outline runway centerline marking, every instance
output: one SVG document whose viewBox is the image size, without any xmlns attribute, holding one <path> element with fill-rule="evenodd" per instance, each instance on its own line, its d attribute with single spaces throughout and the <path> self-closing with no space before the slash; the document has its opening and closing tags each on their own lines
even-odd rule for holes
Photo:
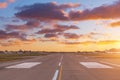
<svg viewBox="0 0 120 80">
<path fill-rule="evenodd" d="M 53 80 L 57 80 L 58 75 L 59 71 L 60 70 L 56 70 L 54 75 L 52 79 Z"/>
<path fill-rule="evenodd" d="M 60 61 L 58 65 L 59 66 L 61 66 L 63 58 L 63 54 L 60 59 Z"/>
<path fill-rule="evenodd" d="M 10 66 L 6 67 L 7 68 L 31 68 L 39 64 L 41 64 L 41 62 L 25 62 L 23 63 L 22 63 Z"/>
<path fill-rule="evenodd" d="M 59 62 L 59 66 L 61 66 L 61 62 Z"/>
<path fill-rule="evenodd" d="M 60 61 L 58 65 L 60 69 L 58 69 L 56 70 L 52 79 L 53 80 L 61 80 L 62 72 L 62 66 L 63 54 L 60 59 Z"/>
<path fill-rule="evenodd" d="M 80 64 L 88 68 L 113 68 L 110 66 L 106 65 L 96 62 L 80 62 Z"/>
</svg>

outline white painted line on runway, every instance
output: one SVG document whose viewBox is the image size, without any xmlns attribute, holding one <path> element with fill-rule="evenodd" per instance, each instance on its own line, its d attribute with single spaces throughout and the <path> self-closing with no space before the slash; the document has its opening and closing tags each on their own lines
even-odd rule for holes
<svg viewBox="0 0 120 80">
<path fill-rule="evenodd" d="M 109 66 L 96 62 L 81 62 L 79 63 L 88 68 L 111 68 L 113 67 Z"/>
<path fill-rule="evenodd" d="M 26 62 L 24 63 L 23 63 L 11 66 L 5 67 L 8 68 L 31 68 L 39 64 L 41 64 L 41 62 Z"/>
<path fill-rule="evenodd" d="M 52 80 L 57 80 L 58 75 L 59 71 L 60 70 L 56 70 L 55 74 L 54 75 Z"/>
<path fill-rule="evenodd" d="M 120 65 L 107 62 L 101 61 L 99 62 L 103 63 L 114 66 L 119 67 L 120 67 Z"/>
<path fill-rule="evenodd" d="M 63 58 L 63 54 L 60 59 L 60 61 L 58 65 L 59 66 L 61 66 Z"/>
<path fill-rule="evenodd" d="M 59 62 L 59 66 L 61 66 L 61 62 Z"/>
</svg>

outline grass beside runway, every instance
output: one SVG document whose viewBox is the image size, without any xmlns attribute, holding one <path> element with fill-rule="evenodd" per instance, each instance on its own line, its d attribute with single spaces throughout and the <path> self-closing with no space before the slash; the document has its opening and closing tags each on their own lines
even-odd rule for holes
<svg viewBox="0 0 120 80">
<path fill-rule="evenodd" d="M 88 57 L 101 58 L 107 58 L 118 59 L 119 58 L 120 60 L 120 54 L 112 53 L 114 54 L 102 53 L 97 53 L 99 54 L 95 53 L 79 53 L 78 55 L 88 56 Z"/>
<path fill-rule="evenodd" d="M 47 53 L 28 53 L 20 54 L 12 53 L 10 54 L 0 54 L 0 62 L 3 62 L 15 60 L 27 59 L 31 58 L 35 56 L 44 56 L 49 54 Z"/>
</svg>

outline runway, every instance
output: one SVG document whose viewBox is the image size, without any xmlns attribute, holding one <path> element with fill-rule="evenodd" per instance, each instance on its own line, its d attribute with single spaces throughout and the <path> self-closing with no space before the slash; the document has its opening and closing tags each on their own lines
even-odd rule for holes
<svg viewBox="0 0 120 80">
<path fill-rule="evenodd" d="M 36 57 L 32 59 L 26 60 L 18 61 L 3 63 L 0 64 L 0 80 L 120 80 L 120 67 L 119 58 L 116 62 L 115 58 L 114 60 L 110 59 L 103 59 L 93 58 L 86 56 L 78 55 L 74 53 L 55 53 L 57 54 L 53 54 L 42 57 Z"/>
</svg>

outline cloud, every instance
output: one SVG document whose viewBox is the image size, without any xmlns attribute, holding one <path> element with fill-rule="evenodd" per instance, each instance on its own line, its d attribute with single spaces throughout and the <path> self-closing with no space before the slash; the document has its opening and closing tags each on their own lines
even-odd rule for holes
<svg viewBox="0 0 120 80">
<path fill-rule="evenodd" d="M 58 29 L 43 29 L 39 31 L 38 30 L 37 34 L 41 34 L 52 33 L 57 33 L 65 31 L 66 30 Z"/>
<path fill-rule="evenodd" d="M 39 41 L 44 42 L 56 42 L 59 41 L 55 38 L 51 38 L 43 39 L 45 38 L 40 38 Z"/>
<path fill-rule="evenodd" d="M 116 40 L 103 40 L 105 41 L 101 41 L 95 42 L 100 45 L 111 44 L 115 44 L 120 42 L 120 41 Z"/>
<path fill-rule="evenodd" d="M 0 45 L 3 46 L 11 46 L 18 45 L 16 46 L 21 45 L 24 43 L 22 41 L 18 40 L 10 40 L 6 41 L 0 41 Z"/>
<path fill-rule="evenodd" d="M 65 38 L 62 42 L 62 43 L 71 44 L 81 44 L 79 43 L 84 42 L 89 41 L 92 43 L 96 43 L 93 41 L 96 41 L 96 35 L 97 37 L 101 36 L 105 36 L 105 34 L 98 33 L 94 32 L 89 32 L 91 33 L 83 34 L 69 33 L 61 33 L 60 35 L 64 37 Z M 89 42 L 85 43 L 86 44 Z M 91 42 L 92 40 L 93 42 Z M 80 42 L 80 41 L 81 41 L 81 42 Z"/>
<path fill-rule="evenodd" d="M 69 25 L 54 25 L 54 29 L 55 28 L 66 30 L 75 29 L 81 29 L 77 26 L 73 25 L 67 26 Z"/>
<path fill-rule="evenodd" d="M 15 2 L 15 0 L 7 0 L 7 2 L 11 3 Z"/>
<path fill-rule="evenodd" d="M 0 8 L 6 8 L 7 6 L 7 2 L 0 2 Z"/>
<path fill-rule="evenodd" d="M 29 20 L 26 24 L 27 26 L 31 26 L 38 27 L 40 24 L 40 22 L 36 20 Z"/>
<path fill-rule="evenodd" d="M 16 38 L 22 40 L 26 40 L 26 34 L 22 34 L 18 32 L 9 32 L 2 30 L 0 30 L 0 39 L 3 40 L 7 39 Z"/>
<path fill-rule="evenodd" d="M 111 28 L 112 27 L 120 27 L 120 21 L 116 21 L 118 22 L 113 22 L 109 24 Z"/>
<path fill-rule="evenodd" d="M 37 32 L 37 34 L 41 34 L 54 33 L 54 34 L 57 33 L 63 33 L 65 31 L 72 29 L 78 29 L 80 28 L 74 25 L 69 25 L 71 26 L 65 25 L 53 25 L 53 26 L 52 30 L 51 28 L 47 28 L 41 29 L 41 30 Z"/>
<path fill-rule="evenodd" d="M 68 30 L 75 29 L 75 30 L 80 28 L 74 25 L 69 25 L 71 26 L 65 25 L 56 25 L 58 24 L 52 26 L 54 27 L 51 28 L 44 28 L 37 32 L 37 34 L 43 34 L 45 38 L 60 38 L 58 37 L 65 35 L 63 36 L 70 39 L 71 37 L 71 39 L 74 38 L 74 39 L 78 37 L 76 33 L 76 35 L 71 33 L 72 34 L 68 33 L 69 34 L 65 33 L 64 32 Z"/>
<path fill-rule="evenodd" d="M 7 33 L 6 31 L 0 30 L 0 39 L 13 38 L 17 37 L 19 34 L 20 33 L 15 32 L 11 32 Z"/>
<path fill-rule="evenodd" d="M 70 3 L 66 3 L 68 4 L 62 4 L 57 6 L 61 9 L 62 9 L 75 8 L 80 6 L 80 4 L 76 3 L 77 4 Z M 57 4 L 56 3 L 56 5 L 57 5 Z"/>
<path fill-rule="evenodd" d="M 20 8 L 17 9 L 21 10 L 15 14 L 16 16 L 22 19 L 30 19 L 45 20 L 69 20 L 69 17 L 67 12 L 64 11 L 67 9 L 69 9 L 74 8 L 80 6 L 79 4 L 75 4 L 71 3 L 58 5 L 58 4 L 54 2 L 49 2 L 51 3 L 37 3 L 32 5 L 26 6 L 24 6 Z"/>
<path fill-rule="evenodd" d="M 79 20 L 77 21 L 82 20 L 89 20 L 104 19 L 113 19 L 120 18 L 120 0 L 118 0 L 118 1 L 112 4 L 108 5 L 103 5 L 90 10 L 91 9 L 86 9 L 82 11 L 83 10 L 70 10 L 73 8 L 79 7 L 80 5 L 81 4 L 76 4 L 72 3 L 62 4 L 58 5 L 58 4 L 54 2 L 46 3 L 37 3 L 32 5 L 26 6 L 25 6 L 18 8 L 19 10 L 20 11 L 15 14 L 18 18 L 25 19 L 35 19 L 43 21 L 46 20 L 57 20 L 68 21 L 73 20 L 71 21 Z"/>
<path fill-rule="evenodd" d="M 71 41 L 73 42 L 69 41 L 64 41 L 66 42 L 61 42 L 62 44 L 71 45 L 76 45 L 80 44 L 81 45 L 86 45 L 95 43 L 97 42 L 91 41 L 86 41 L 82 42 L 74 41 L 75 42 Z"/>
<path fill-rule="evenodd" d="M 82 39 L 94 39 L 95 36 L 107 36 L 104 34 L 95 32 L 91 32 L 86 34 L 81 34 L 78 36 Z"/>
<path fill-rule="evenodd" d="M 9 4 L 14 2 L 16 0 L 7 0 L 3 2 L 0 2 L 0 8 L 6 8 L 8 5 Z"/>
<path fill-rule="evenodd" d="M 103 5 L 99 7 L 97 7 L 91 10 L 87 9 L 82 11 L 71 11 L 69 14 L 71 20 L 88 20 L 103 19 L 111 19 L 120 18 L 120 0 L 119 0 L 113 4 L 109 5 Z"/>
<path fill-rule="evenodd" d="M 96 36 L 105 36 L 105 34 L 98 33 L 94 32 L 91 32 L 87 34 L 79 34 L 68 32 L 70 33 L 64 32 L 68 30 L 66 28 L 64 29 L 65 28 L 60 29 L 62 28 L 58 29 L 60 28 L 58 27 L 53 29 L 45 28 L 47 29 L 42 29 L 36 33 L 36 34 L 40 35 L 38 34 L 43 35 L 43 38 L 49 38 L 47 39 L 52 38 L 56 38 L 58 41 L 59 43 L 59 39 L 60 41 L 62 37 L 63 42 L 65 39 L 67 43 L 68 40 L 68 42 L 72 40 L 76 40 L 74 41 L 79 40 L 83 41 L 90 40 L 95 40 L 96 38 Z"/>
<path fill-rule="evenodd" d="M 8 24 L 10 25 L 6 25 L 6 30 L 11 31 L 17 31 L 15 30 L 20 31 L 25 31 L 29 29 L 29 27 L 25 25 L 12 25 Z"/>
<path fill-rule="evenodd" d="M 94 44 L 99 45 L 104 45 L 115 44 L 120 43 L 120 41 L 116 40 L 103 40 L 99 41 L 89 41 L 77 42 L 79 41 L 73 42 L 66 41 L 64 42 L 60 42 L 63 44 L 71 44 L 69 45 L 73 44 L 71 45 L 75 44 L 86 45 Z"/>
<path fill-rule="evenodd" d="M 18 45 L 28 44 L 38 41 L 34 38 L 28 38 L 29 35 L 22 33 L 13 31 L 11 32 L 6 31 L 2 30 L 0 30 L 0 44 L 1 46 L 5 46 Z"/>
<path fill-rule="evenodd" d="M 97 35 L 107 36 L 104 34 L 95 32 L 91 32 L 85 35 L 89 36 L 87 37 L 91 37 L 96 35 L 99 36 Z"/>
<path fill-rule="evenodd" d="M 64 33 L 63 36 L 68 39 L 78 39 L 80 36 L 74 33 Z"/>
<path fill-rule="evenodd" d="M 24 41 L 29 42 L 29 39 L 27 39 L 27 35 L 29 38 L 30 36 L 24 33 L 24 34 L 21 32 L 19 31 L 23 31 L 25 32 L 28 30 L 33 30 L 34 28 L 38 29 L 39 27 L 39 31 L 37 30 L 35 30 L 39 32 L 33 33 L 37 39 L 40 35 L 41 40 L 39 41 L 53 41 L 62 42 L 62 38 L 64 44 L 111 44 L 115 42 L 116 41 L 101 41 L 95 42 L 95 38 L 100 38 L 102 34 L 103 37 L 104 36 L 106 35 L 95 32 L 91 32 L 87 34 L 78 34 L 69 32 L 69 33 L 65 32 L 72 29 L 72 30 L 76 30 L 80 29 L 78 26 L 74 25 L 65 25 L 57 24 L 56 25 L 57 21 L 68 21 L 83 20 L 87 20 L 104 19 L 111 19 L 120 18 L 120 1 L 117 1 L 119 2 L 109 5 L 103 5 L 99 7 L 97 7 L 91 10 L 87 9 L 82 11 L 80 9 L 79 11 L 73 10 L 72 9 L 80 6 L 79 4 L 75 4 L 71 3 L 63 4 L 58 5 L 58 4 L 54 2 L 46 3 L 38 3 L 31 5 L 25 6 L 18 8 L 19 10 L 15 15 L 16 17 L 20 19 L 24 19 L 26 22 L 26 23 L 21 25 L 11 24 L 6 25 L 6 30 L 8 31 L 0 31 L 0 39 L 4 39 L 15 38 Z M 109 24 L 112 25 L 110 26 L 117 27 L 119 24 L 120 26 L 120 21 Z M 11 3 L 15 1 L 14 0 L 10 0 L 7 2 Z M 45 23 L 43 25 L 41 29 L 40 25 L 41 26 L 41 22 Z M 80 40 L 85 42 L 79 42 Z M 92 41 L 86 41 L 88 40 L 94 40 Z M 54 22 L 55 22 L 56 20 L 56 23 L 51 23 Z M 50 23 L 50 28 L 49 26 Z M 12 44 L 12 41 L 11 42 Z"/>
<path fill-rule="evenodd" d="M 34 42 L 36 42 L 36 40 L 34 39 L 23 41 L 24 40 L 15 39 L 13 40 L 1 41 L 0 40 L 0 45 L 3 46 L 14 46 L 18 45 L 16 46 L 26 44 L 30 44 Z"/>
<path fill-rule="evenodd" d="M 6 30 L 9 31 L 15 31 L 13 30 L 17 31 L 15 30 L 20 31 L 26 31 L 31 29 L 40 27 L 40 22 L 36 20 L 30 20 L 25 23 L 27 24 L 19 25 L 12 25 L 10 24 L 6 25 Z"/>
<path fill-rule="evenodd" d="M 47 33 L 49 34 L 45 34 L 44 37 L 47 38 L 57 38 L 57 34 L 51 33 Z"/>
</svg>

